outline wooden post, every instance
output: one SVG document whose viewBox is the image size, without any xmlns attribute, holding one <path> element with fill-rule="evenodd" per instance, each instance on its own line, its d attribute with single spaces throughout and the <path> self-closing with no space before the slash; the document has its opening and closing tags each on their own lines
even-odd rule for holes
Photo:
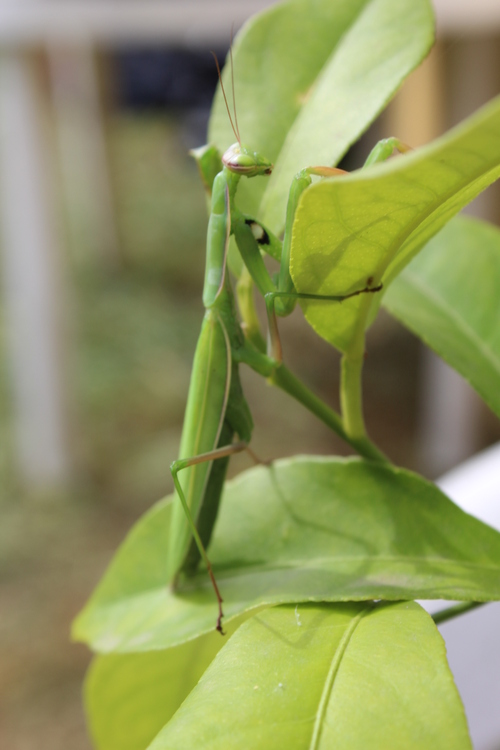
<svg viewBox="0 0 500 750">
<path fill-rule="evenodd" d="M 56 221 L 52 197 L 51 170 L 47 168 L 48 144 L 44 142 L 42 113 L 38 102 L 34 63 L 29 54 L 19 48 L 14 51 L 4 49 L 0 55 L 0 204 L 4 293 L 8 330 L 8 356 L 11 372 L 18 463 L 23 479 L 32 487 L 65 482 L 70 473 L 67 424 L 61 362 L 62 354 L 60 323 L 64 319 L 58 274 Z"/>
<path fill-rule="evenodd" d="M 47 53 L 60 167 L 67 214 L 69 218 L 71 249 L 83 251 L 83 263 L 93 262 L 104 271 L 114 271 L 122 265 L 115 223 L 112 189 L 108 166 L 108 159 L 93 48 L 88 44 L 81 43 L 70 45 L 59 43 L 49 45 Z M 81 242 L 81 236 L 85 236 L 85 247 Z"/>
</svg>

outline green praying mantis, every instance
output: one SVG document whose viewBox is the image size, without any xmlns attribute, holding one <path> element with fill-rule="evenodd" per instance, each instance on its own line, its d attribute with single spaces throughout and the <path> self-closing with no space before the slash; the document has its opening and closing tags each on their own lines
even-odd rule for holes
<svg viewBox="0 0 500 750">
<path fill-rule="evenodd" d="M 204 182 L 211 195 L 206 250 L 206 261 L 203 297 L 205 313 L 194 357 L 178 460 L 172 462 L 171 469 L 178 502 L 174 502 L 168 550 L 168 579 L 176 589 L 181 578 L 192 576 L 203 559 L 218 602 L 217 630 L 222 633 L 223 601 L 206 551 L 214 527 L 230 456 L 249 447 L 253 425 L 251 414 L 243 393 L 239 376 L 239 363 L 245 363 L 297 399 L 363 455 L 379 461 L 386 459 L 367 438 L 354 439 L 346 433 L 341 417 L 311 392 L 283 363 L 276 316 L 290 315 L 298 298 L 338 302 L 361 294 L 378 292 L 382 287 L 369 278 L 364 287 L 339 296 L 323 296 L 296 292 L 290 273 L 290 254 L 292 229 L 298 202 L 314 176 L 331 178 L 346 174 L 343 170 L 331 167 L 307 167 L 298 172 L 292 182 L 287 205 L 284 236 L 282 242 L 256 220 L 241 213 L 236 206 L 237 187 L 242 177 L 247 179 L 271 174 L 273 166 L 266 157 L 242 145 L 235 110 L 233 122 L 221 79 L 221 85 L 230 121 L 237 140 L 221 157 L 214 146 L 207 146 L 194 152 Z M 239 297 L 243 322 L 239 322 L 227 266 L 230 235 L 234 236 L 247 273 L 265 300 L 268 319 L 268 340 L 267 351 L 251 304 L 245 305 L 249 295 Z M 394 137 L 377 143 L 365 163 L 365 167 L 388 158 L 395 151 L 405 152 L 409 148 Z M 262 251 L 266 251 L 280 262 L 279 276 L 275 284 L 263 260 Z"/>
</svg>

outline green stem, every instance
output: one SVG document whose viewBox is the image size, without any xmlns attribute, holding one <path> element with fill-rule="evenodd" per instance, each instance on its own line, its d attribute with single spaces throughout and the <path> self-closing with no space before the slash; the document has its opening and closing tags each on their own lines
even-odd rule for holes
<svg viewBox="0 0 500 750">
<path fill-rule="evenodd" d="M 276 367 L 269 377 L 269 381 L 294 398 L 302 404 L 322 421 L 326 424 L 338 435 L 345 440 L 348 440 L 340 415 L 328 406 L 317 396 L 311 391 L 294 375 L 282 364 Z"/>
<path fill-rule="evenodd" d="M 344 354 L 342 359 L 341 368 L 340 399 L 343 422 L 346 431 L 350 438 L 357 440 L 366 438 L 366 430 L 363 417 L 362 396 L 362 372 L 364 361 L 366 321 L 372 304 L 372 295 L 362 295 L 360 306 L 357 318 L 356 328 L 349 348 Z"/>
<path fill-rule="evenodd" d="M 236 359 L 245 363 L 257 372 L 268 378 L 270 382 L 290 395 L 302 404 L 345 441 L 360 455 L 367 459 L 389 464 L 387 457 L 365 435 L 354 437 L 349 436 L 344 428 L 341 416 L 321 400 L 284 365 L 266 356 L 255 350 L 246 347 L 233 353 Z"/>
<path fill-rule="evenodd" d="M 431 616 L 432 618 L 437 625 L 447 621 L 450 619 L 477 608 L 487 603 L 488 602 L 463 602 L 440 611 Z"/>
<path fill-rule="evenodd" d="M 363 362 L 363 357 L 353 357 L 346 353 L 342 358 L 341 365 L 341 383 L 340 394 L 341 410 L 346 432 L 352 438 L 360 439 L 366 436 L 366 432 L 363 415 L 362 404 L 362 389 L 361 385 Z"/>
</svg>

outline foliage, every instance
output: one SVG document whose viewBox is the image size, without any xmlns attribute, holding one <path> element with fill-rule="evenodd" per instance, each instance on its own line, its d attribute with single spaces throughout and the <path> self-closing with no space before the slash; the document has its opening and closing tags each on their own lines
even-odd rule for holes
<svg viewBox="0 0 500 750">
<path fill-rule="evenodd" d="M 499 339 L 494 323 L 498 310 L 499 231 L 482 223 L 458 218 L 447 222 L 500 174 L 500 100 L 496 100 L 459 127 L 425 148 L 347 176 L 320 180 L 303 192 L 293 227 L 291 270 L 297 291 L 320 295 L 339 295 L 383 283 L 383 294 L 362 294 L 338 305 L 303 301 L 306 317 L 316 331 L 342 352 L 341 414 L 334 417 L 335 428 L 363 457 L 344 460 L 296 457 L 253 469 L 226 484 L 209 556 L 223 594 L 228 636 L 224 641 L 213 630 L 216 613 L 213 592 L 204 568 L 178 588 L 168 584 L 166 549 L 172 508 L 171 498 L 158 503 L 134 528 L 74 626 L 74 635 L 98 652 L 86 684 L 87 709 L 95 742 L 101 750 L 221 747 L 378 748 L 471 747 L 462 707 L 447 664 L 444 646 L 432 619 L 411 599 L 422 597 L 477 602 L 500 600 L 500 534 L 459 510 L 431 482 L 391 465 L 369 441 L 363 423 L 360 382 L 366 329 L 376 315 L 382 297 L 387 308 L 466 377 L 498 414 Z M 254 18 L 239 34 L 233 47 L 239 124 L 246 141 L 276 163 L 270 180 L 247 180 L 238 193 L 238 204 L 277 233 L 283 229 L 287 189 L 296 171 L 313 163 L 335 164 L 366 128 L 429 49 L 432 39 L 432 14 L 427 0 L 289 0 Z M 220 95 L 216 96 L 209 137 L 223 149 L 232 141 Z"/>
<path fill-rule="evenodd" d="M 248 610 L 265 605 L 311 601 L 335 601 L 376 599 L 435 598 L 482 601 L 500 599 L 500 534 L 462 512 L 433 485 L 409 471 L 359 460 L 298 457 L 273 463 L 270 468 L 258 467 L 227 483 L 217 527 L 211 547 L 212 564 L 225 598 L 226 621 Z M 130 652 L 166 648 L 213 630 L 214 621 L 214 595 L 205 571 L 198 572 L 188 597 L 178 596 L 165 586 L 165 540 L 168 536 L 171 506 L 170 499 L 157 504 L 132 530 L 94 595 L 75 623 L 75 636 L 88 641 L 97 652 Z"/>
</svg>

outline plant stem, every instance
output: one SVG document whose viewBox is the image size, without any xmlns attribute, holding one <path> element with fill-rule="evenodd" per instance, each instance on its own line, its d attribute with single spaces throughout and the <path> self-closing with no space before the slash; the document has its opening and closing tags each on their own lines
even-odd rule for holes
<svg viewBox="0 0 500 750">
<path fill-rule="evenodd" d="M 341 365 L 340 399 L 343 422 L 346 431 L 351 439 L 362 439 L 366 437 L 366 430 L 363 417 L 362 396 L 362 372 L 364 361 L 366 322 L 372 303 L 371 295 L 362 295 L 356 327 L 349 349 L 343 354 Z"/>
<path fill-rule="evenodd" d="M 447 621 L 448 620 L 486 604 L 488 602 L 463 602 L 440 611 L 431 616 L 432 618 L 437 625 Z"/>
<path fill-rule="evenodd" d="M 367 459 L 385 463 L 390 463 L 386 456 L 372 443 L 366 435 L 351 437 L 344 428 L 341 416 L 321 400 L 284 365 L 246 346 L 234 353 L 238 360 L 244 362 L 256 371 L 268 378 L 271 383 L 286 392 L 302 404 L 345 441 L 360 455 Z"/>
<path fill-rule="evenodd" d="M 349 354 L 344 354 L 341 363 L 341 383 L 340 394 L 341 410 L 346 433 L 352 438 L 361 438 L 366 435 L 366 431 L 363 417 L 362 404 L 362 390 L 361 383 L 363 363 L 363 355 L 354 357 Z"/>
</svg>

